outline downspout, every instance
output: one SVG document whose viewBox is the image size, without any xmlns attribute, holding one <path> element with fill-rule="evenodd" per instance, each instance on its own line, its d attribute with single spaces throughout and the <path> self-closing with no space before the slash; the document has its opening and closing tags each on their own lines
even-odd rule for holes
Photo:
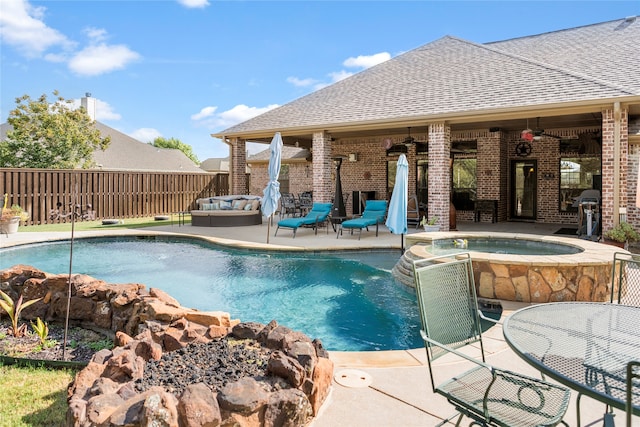
<svg viewBox="0 0 640 427">
<path fill-rule="evenodd" d="M 614 112 L 613 116 L 614 120 L 614 174 L 613 187 L 614 191 L 613 210 L 613 225 L 614 227 L 619 224 L 620 218 L 620 151 L 621 117 L 621 108 L 619 102 L 614 102 Z"/>
<path fill-rule="evenodd" d="M 223 135 L 222 142 L 228 145 L 228 152 L 229 164 L 228 169 L 229 167 L 228 176 L 229 180 L 228 182 L 229 188 L 228 190 L 230 194 L 233 187 L 233 145 L 229 138 Z"/>
</svg>

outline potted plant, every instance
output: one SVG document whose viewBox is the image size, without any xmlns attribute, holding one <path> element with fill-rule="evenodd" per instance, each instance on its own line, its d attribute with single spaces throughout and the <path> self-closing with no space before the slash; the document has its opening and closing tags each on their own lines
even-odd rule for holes
<svg viewBox="0 0 640 427">
<path fill-rule="evenodd" d="M 20 221 L 24 221 L 29 218 L 29 214 L 22 208 L 19 205 L 15 204 L 10 207 L 3 207 L 0 214 L 0 233 L 9 234 L 17 232 L 19 225 Z M 5 197 L 5 204 L 6 202 L 6 195 Z"/>
<path fill-rule="evenodd" d="M 633 242 L 640 240 L 640 235 L 629 223 L 625 222 L 621 222 L 613 228 L 607 231 L 603 234 L 605 238 L 618 243 L 618 246 L 628 249 L 628 243 Z"/>
<path fill-rule="evenodd" d="M 439 218 L 438 216 L 433 217 L 429 219 L 428 220 L 426 216 L 423 216 L 421 222 L 420 220 L 420 225 L 424 227 L 424 230 L 428 232 L 439 231 L 440 227 L 437 223 L 437 222 Z"/>
</svg>

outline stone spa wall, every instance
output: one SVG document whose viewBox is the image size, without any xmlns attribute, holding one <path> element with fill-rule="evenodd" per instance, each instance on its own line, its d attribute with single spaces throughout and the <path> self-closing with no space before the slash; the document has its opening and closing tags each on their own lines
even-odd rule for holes
<svg viewBox="0 0 640 427">
<path fill-rule="evenodd" d="M 146 287 L 141 284 L 109 284 L 86 275 L 72 275 L 70 318 L 74 323 L 110 331 L 115 337 L 115 348 L 97 352 L 87 366 L 78 373 L 68 389 L 67 426 L 121 426 L 140 425 L 173 426 L 301 426 L 309 424 L 329 394 L 334 366 L 320 342 L 272 321 L 267 325 L 252 322 L 244 323 L 231 319 L 226 312 L 205 312 L 184 308 L 173 298 L 161 290 Z M 22 294 L 25 301 L 39 298 L 43 299 L 23 311 L 22 319 L 42 318 L 49 322 L 64 321 L 67 305 L 68 275 L 51 275 L 29 266 L 19 265 L 0 271 L 0 288 L 15 300 Z M 191 361 L 179 364 L 181 372 L 163 374 L 170 383 L 180 377 L 187 378 L 183 387 L 153 386 L 150 377 L 158 377 L 157 368 L 167 365 L 180 354 L 194 356 L 219 362 L 230 354 L 241 359 L 235 365 L 224 368 L 199 370 L 201 363 Z M 242 375 L 249 364 L 256 364 L 260 358 L 264 366 L 260 374 L 252 376 Z M 216 354 L 205 346 L 224 341 L 229 354 Z M 203 377 L 217 376 L 225 384 L 216 388 L 202 381 Z"/>
<path fill-rule="evenodd" d="M 518 239 L 565 244 L 580 247 L 582 252 L 575 254 L 547 255 L 517 255 L 493 253 L 471 252 L 477 296 L 481 298 L 530 303 L 540 303 L 570 301 L 589 301 L 600 302 L 609 300 L 612 286 L 611 274 L 614 252 L 627 252 L 610 245 L 573 238 L 502 233 L 418 233 L 407 236 L 407 250 L 392 272 L 397 279 L 408 286 L 415 286 L 412 268 L 412 260 L 431 257 L 428 244 L 433 240 L 444 239 L 462 239 L 475 237 L 513 239 Z"/>
</svg>

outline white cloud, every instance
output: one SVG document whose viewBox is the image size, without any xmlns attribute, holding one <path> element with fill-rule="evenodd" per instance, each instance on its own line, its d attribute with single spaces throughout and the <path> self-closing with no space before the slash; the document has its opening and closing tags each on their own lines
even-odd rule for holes
<svg viewBox="0 0 640 427">
<path fill-rule="evenodd" d="M 256 107 L 251 107 L 241 104 L 239 104 L 229 110 L 215 114 L 217 107 L 205 107 L 198 113 L 191 116 L 192 120 L 196 121 L 199 125 L 203 125 L 211 129 L 215 129 L 226 128 L 247 120 L 278 107 L 278 104 L 272 104 L 262 108 Z"/>
<path fill-rule="evenodd" d="M 306 87 L 311 86 L 319 82 L 315 79 L 309 78 L 304 79 L 300 79 L 296 77 L 289 77 L 288 76 L 287 81 L 297 87 Z"/>
<path fill-rule="evenodd" d="M 47 26 L 43 21 L 44 13 L 47 8 L 31 6 L 26 0 L 2 0 L 2 12 L 0 15 L 0 37 L 3 44 L 5 43 L 14 47 L 21 53 L 30 58 L 39 57 L 47 50 L 52 48 L 58 46 L 66 50 L 73 48 L 74 44 L 72 41 L 68 40 L 66 36 L 54 29 Z"/>
<path fill-rule="evenodd" d="M 155 138 L 163 136 L 157 129 L 151 128 L 140 128 L 129 134 L 133 138 L 139 141 L 147 143 L 152 142 Z"/>
<path fill-rule="evenodd" d="M 208 0 L 178 0 L 178 3 L 188 8 L 205 8 L 203 7 L 209 6 L 209 4 Z"/>
<path fill-rule="evenodd" d="M 89 27 L 84 29 L 85 35 L 86 33 L 89 38 L 89 39 L 95 42 L 98 42 L 103 41 L 107 39 L 107 34 L 106 30 L 98 28 Z"/>
<path fill-rule="evenodd" d="M 79 75 L 92 76 L 98 75 L 125 68 L 127 64 L 140 58 L 139 54 L 131 50 L 126 45 L 113 45 L 100 44 L 96 45 L 91 45 L 76 53 L 70 60 L 68 65 L 70 70 Z"/>
<path fill-rule="evenodd" d="M 345 60 L 342 64 L 346 67 L 353 68 L 360 68 L 365 69 L 381 63 L 391 59 L 391 55 L 386 52 L 383 52 L 375 54 L 366 56 L 367 55 L 362 55 L 355 57 L 351 57 Z"/>
<path fill-rule="evenodd" d="M 218 107 L 214 106 L 208 106 L 200 110 L 200 112 L 193 115 L 191 117 L 192 120 L 197 121 L 213 116 Z"/>
</svg>

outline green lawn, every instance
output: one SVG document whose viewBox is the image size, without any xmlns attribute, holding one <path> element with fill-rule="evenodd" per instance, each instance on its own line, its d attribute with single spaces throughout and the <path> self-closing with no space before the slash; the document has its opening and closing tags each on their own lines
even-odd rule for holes
<svg viewBox="0 0 640 427">
<path fill-rule="evenodd" d="M 75 371 L 63 369 L 51 369 L 40 367 L 24 367 L 0 365 L 0 417 L 0 427 L 35 427 L 44 426 L 48 427 L 65 426 L 65 422 L 67 407 L 66 399 L 67 395 L 66 389 L 75 376 Z"/>
<path fill-rule="evenodd" d="M 82 221 L 76 222 L 74 226 L 76 231 L 115 229 L 124 229 L 149 227 L 163 225 L 178 225 L 178 220 L 177 216 L 171 220 L 157 221 L 153 217 L 131 218 L 123 220 L 124 224 L 106 225 L 102 225 L 102 220 L 90 221 Z M 71 223 L 63 223 L 59 224 L 51 224 L 28 226 L 20 226 L 18 232 L 38 232 L 61 231 L 71 231 Z M 191 219 L 188 215 L 187 220 Z"/>
</svg>

